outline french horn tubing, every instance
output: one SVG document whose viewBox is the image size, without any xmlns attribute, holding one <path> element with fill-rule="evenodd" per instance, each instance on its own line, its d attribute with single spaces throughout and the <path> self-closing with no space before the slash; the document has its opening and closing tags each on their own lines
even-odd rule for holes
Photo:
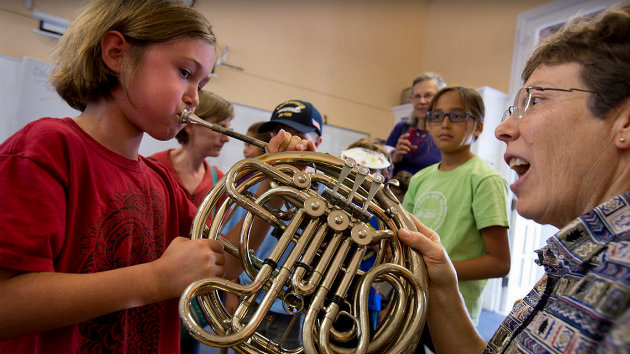
<svg viewBox="0 0 630 354">
<path fill-rule="evenodd" d="M 206 196 L 196 213 L 191 230 L 191 239 L 208 238 L 222 242 L 226 251 L 239 258 L 252 283 L 244 285 L 219 277 L 201 279 L 190 284 L 180 298 L 179 311 L 184 327 L 197 340 L 207 345 L 218 347 L 231 347 L 238 353 L 410 353 L 414 351 L 424 326 L 427 299 L 426 288 L 427 271 L 420 254 L 398 242 L 396 234 L 400 228 L 417 229 L 388 186 L 381 174 L 370 174 L 368 169 L 349 158 L 345 160 L 325 153 L 307 152 L 279 152 L 241 161 L 235 164 Z M 256 331 L 267 317 L 267 313 L 276 299 L 281 301 L 286 313 L 293 316 L 290 326 L 300 326 L 302 347 L 285 349 L 283 343 L 288 332 L 276 343 Z M 266 260 L 258 259 L 249 248 L 249 233 L 254 217 L 268 222 L 278 243 Z M 390 302 L 380 323 L 370 320 L 368 304 L 371 285 L 391 290 Z M 180 115 L 180 122 L 201 125 L 264 148 L 265 143 L 205 121 L 186 110 Z M 247 210 L 240 231 L 240 245 L 234 245 L 222 236 L 226 224 L 238 207 Z M 241 302 L 233 315 L 227 312 L 222 299 L 222 291 L 240 296 Z M 272 180 L 270 190 L 257 196 L 248 190 L 267 178 Z M 365 271 L 359 269 L 363 258 L 371 250 L 376 254 L 373 267 Z M 211 330 L 206 330 L 194 314 L 193 305 L 196 301 Z M 275 198 L 284 198 L 285 207 L 278 209 L 268 206 L 267 202 Z M 350 329 L 334 327 L 342 318 L 351 324 Z M 256 305 L 259 295 L 263 299 Z"/>
</svg>

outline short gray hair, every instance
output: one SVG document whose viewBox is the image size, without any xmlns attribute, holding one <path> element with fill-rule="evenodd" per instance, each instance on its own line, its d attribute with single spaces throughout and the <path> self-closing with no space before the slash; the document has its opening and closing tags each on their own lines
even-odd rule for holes
<svg viewBox="0 0 630 354">
<path fill-rule="evenodd" d="M 412 88 L 417 84 L 424 81 L 430 80 L 434 80 L 436 83 L 438 87 L 438 89 L 441 89 L 447 86 L 444 80 L 441 75 L 433 72 L 426 72 L 421 74 L 414 79 L 412 84 Z"/>
</svg>

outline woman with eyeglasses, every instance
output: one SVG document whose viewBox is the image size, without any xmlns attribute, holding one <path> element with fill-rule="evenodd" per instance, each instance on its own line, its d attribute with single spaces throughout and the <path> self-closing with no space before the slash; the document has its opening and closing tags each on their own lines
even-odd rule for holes
<svg viewBox="0 0 630 354">
<path fill-rule="evenodd" d="M 447 240 L 450 235 L 434 231 L 417 221 L 419 232 L 399 231 L 399 237 L 403 242 L 421 252 L 429 271 L 429 306 L 427 320 L 437 352 L 485 353 L 628 353 L 630 346 L 630 43 L 630 4 L 607 10 L 593 19 L 575 19 L 538 46 L 523 70 L 524 88 L 520 90 L 503 123 L 496 128 L 495 135 L 507 145 L 505 160 L 519 177 L 510 187 L 518 199 L 516 206 L 518 213 L 541 224 L 552 224 L 560 229 L 538 253 L 537 263 L 544 267 L 545 274 L 530 293 L 517 303 L 488 343 L 477 333 L 457 289 L 457 275 L 439 240 Z"/>
<path fill-rule="evenodd" d="M 456 271 L 459 289 L 471 319 L 476 325 L 481 309 L 481 295 L 489 278 L 506 276 L 510 268 L 510 257 L 507 233 L 508 222 L 506 202 L 507 198 L 507 182 L 494 168 L 471 152 L 471 145 L 482 132 L 485 109 L 482 97 L 473 89 L 461 87 L 445 87 L 436 94 L 430 104 L 425 126 L 441 153 L 441 161 L 420 171 L 411 178 L 407 192 L 402 205 L 428 227 L 442 235 L 442 243 Z"/>
<path fill-rule="evenodd" d="M 400 171 L 407 171 L 413 174 L 424 168 L 440 161 L 440 152 L 435 146 L 431 137 L 424 128 L 426 113 L 433 96 L 442 88 L 446 85 L 441 75 L 431 72 L 425 72 L 414 79 L 412 83 L 410 98 L 413 108 L 410 117 L 399 122 L 395 125 L 387 139 L 385 145 L 392 151 L 391 155 L 393 164 L 392 175 Z"/>
</svg>

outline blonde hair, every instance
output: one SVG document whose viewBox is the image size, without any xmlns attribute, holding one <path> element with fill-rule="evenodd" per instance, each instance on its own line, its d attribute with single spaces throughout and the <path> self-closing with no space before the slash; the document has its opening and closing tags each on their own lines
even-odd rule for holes
<svg viewBox="0 0 630 354">
<path fill-rule="evenodd" d="M 63 99 L 73 108 L 83 111 L 88 103 L 100 97 L 110 98 L 112 88 L 120 84 L 127 91 L 128 76 L 134 71 L 148 47 L 152 45 L 185 38 L 203 40 L 214 46 L 216 42 L 211 25 L 200 12 L 174 1 L 162 0 L 94 0 L 87 4 L 56 45 L 53 52 L 53 67 L 50 78 L 52 84 Z M 110 30 L 119 31 L 130 45 L 129 58 L 119 76 L 108 68 L 102 60 L 100 42 L 103 36 Z"/>
<path fill-rule="evenodd" d="M 201 90 L 199 93 L 199 104 L 195 109 L 194 114 L 205 120 L 213 123 L 217 123 L 227 119 L 233 119 L 234 115 L 234 109 L 232 104 L 228 101 L 212 92 Z M 181 129 L 176 136 L 177 141 L 181 144 L 185 144 L 188 142 L 189 136 L 185 129 Z"/>
</svg>

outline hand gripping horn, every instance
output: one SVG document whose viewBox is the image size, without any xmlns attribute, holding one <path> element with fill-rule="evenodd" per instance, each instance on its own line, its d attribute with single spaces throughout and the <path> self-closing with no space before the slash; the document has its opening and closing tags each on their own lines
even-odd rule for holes
<svg viewBox="0 0 630 354">
<path fill-rule="evenodd" d="M 396 232 L 402 228 L 417 230 L 412 221 L 379 174 L 370 174 L 368 169 L 349 159 L 344 160 L 328 154 L 311 152 L 280 152 L 243 160 L 235 164 L 204 199 L 196 214 L 191 231 L 191 238 L 209 238 L 221 241 L 226 251 L 239 258 L 252 283 L 243 285 L 218 277 L 199 280 L 189 285 L 180 298 L 179 310 L 183 325 L 194 338 L 207 345 L 232 348 L 238 353 L 412 353 L 418 342 L 425 322 L 427 273 L 421 255 L 397 241 Z M 267 314 L 276 298 L 282 303 L 286 313 L 293 316 L 290 326 L 300 326 L 302 347 L 286 349 L 283 345 L 287 333 L 276 343 L 256 331 L 267 318 Z M 257 259 L 249 248 L 249 233 L 255 217 L 268 222 L 278 243 L 266 260 Z M 201 125 L 266 149 L 265 143 L 205 121 L 184 109 L 179 122 Z M 372 286 L 391 291 L 390 301 L 378 322 L 370 314 L 368 307 L 370 290 Z M 221 236 L 227 223 L 238 207 L 246 210 L 240 232 L 240 245 L 234 245 Z M 241 301 L 233 316 L 226 309 L 220 292 L 230 292 L 240 297 Z M 258 196 L 248 191 L 263 179 L 271 179 L 272 188 Z M 204 329 L 193 313 L 193 301 L 197 303 L 211 330 Z M 367 253 L 374 253 L 374 262 L 370 269 L 361 270 L 363 260 Z M 278 209 L 268 206 L 268 201 L 283 197 L 285 207 Z M 338 329 L 337 324 L 344 321 L 352 325 Z"/>
</svg>

